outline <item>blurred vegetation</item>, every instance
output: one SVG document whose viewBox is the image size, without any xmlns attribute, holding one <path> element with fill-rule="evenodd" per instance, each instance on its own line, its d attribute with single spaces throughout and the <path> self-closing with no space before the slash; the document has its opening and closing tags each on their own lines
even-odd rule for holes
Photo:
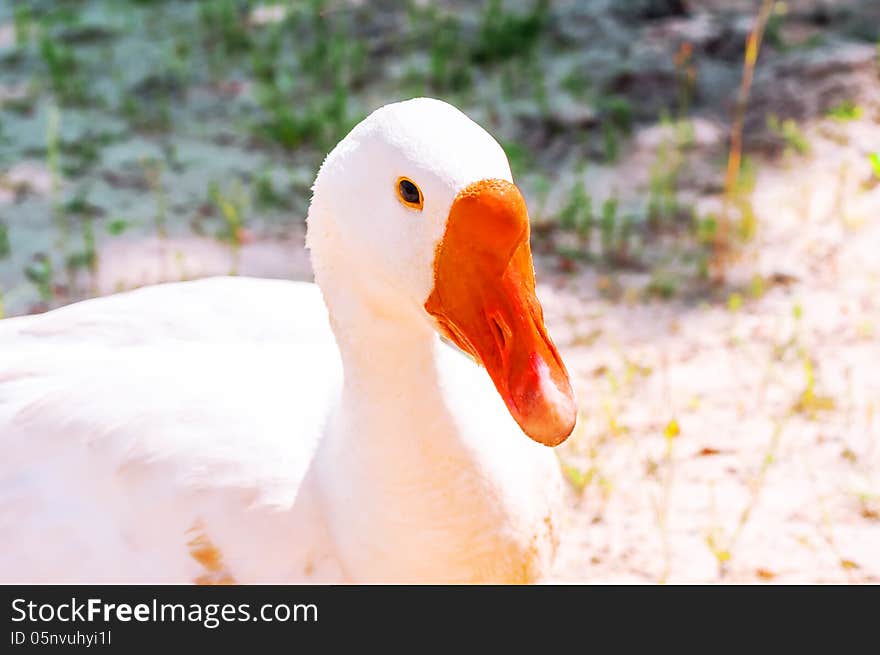
<svg viewBox="0 0 880 655">
<path fill-rule="evenodd" d="M 727 255 L 755 236 L 756 222 L 750 199 L 757 164 L 739 148 L 731 165 L 725 143 L 714 153 L 716 186 L 729 170 L 722 213 L 700 212 L 692 194 L 682 193 L 683 178 L 693 175 L 692 154 L 698 149 L 692 120 L 700 101 L 701 57 L 715 56 L 739 76 L 739 62 L 751 52 L 757 61 L 759 42 L 746 47 L 756 30 L 728 34 L 708 52 L 679 36 L 666 61 L 635 64 L 637 43 L 623 41 L 620 52 L 605 53 L 576 33 L 549 0 L 450 2 L 351 3 L 327 0 L 261 3 L 250 0 L 175 1 L 27 0 L 5 9 L 0 17 L 13 27 L 15 42 L 0 50 L 0 83 L 25 89 L 2 102 L 0 138 L 30 118 L 43 124 L 42 145 L 5 149 L 0 166 L 12 166 L 15 157 L 44 159 L 52 177 L 52 214 L 62 243 L 54 252 L 35 252 L 26 274 L 44 297 L 53 290 L 53 269 L 90 270 L 98 266 L 96 240 L 128 234 L 144 223 L 162 238 L 180 222 L 240 249 L 250 217 L 278 216 L 286 220 L 304 215 L 310 179 L 326 152 L 372 109 L 387 102 L 420 95 L 440 97 L 461 107 L 497 136 L 531 205 L 537 236 L 567 269 L 583 264 L 650 272 L 649 296 L 673 297 L 682 284 L 702 281 L 704 289 L 721 280 Z M 180 200 L 175 179 L 187 174 L 187 139 L 230 146 L 229 155 L 259 153 L 258 168 L 222 181 L 207 173 L 195 211 Z M 659 124 L 665 137 L 655 147 L 644 190 L 626 189 L 627 179 L 601 189 L 589 183 L 594 172 L 624 166 L 628 143 L 638 125 Z M 600 36 L 607 26 L 689 15 L 688 2 L 626 2 L 604 9 L 616 23 L 600 22 L 599 2 L 576 3 L 571 11 Z M 822 47 L 822 32 L 794 42 L 786 33 L 785 3 L 764 2 L 764 45 L 781 54 Z M 95 201 L 96 178 L 137 191 L 154 214 L 137 221 L 106 200 Z M 796 119 L 768 113 L 765 132 L 796 156 L 808 155 L 811 148 Z M 142 159 L 138 169 L 114 170 L 105 153 L 135 137 L 158 144 L 159 154 Z M 840 122 L 859 118 L 863 108 L 852 98 L 839 98 L 827 114 Z M 12 250 L 7 221 L 0 215 L 0 260 Z M 74 136 L 65 131 L 71 118 L 88 126 Z M 862 25 L 856 38 L 877 39 Z"/>
</svg>

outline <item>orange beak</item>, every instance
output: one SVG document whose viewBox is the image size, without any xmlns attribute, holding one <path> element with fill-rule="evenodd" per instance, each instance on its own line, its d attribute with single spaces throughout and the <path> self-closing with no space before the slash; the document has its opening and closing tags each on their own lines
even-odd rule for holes
<svg viewBox="0 0 880 655">
<path fill-rule="evenodd" d="M 434 267 L 434 287 L 425 305 L 445 335 L 484 366 L 513 417 L 531 439 L 548 446 L 557 446 L 570 435 L 575 425 L 577 411 L 567 371 L 544 325 L 542 309 L 535 293 L 535 278 L 529 243 L 530 228 L 526 204 L 518 188 L 508 181 L 489 179 L 472 184 L 458 194 L 451 208 L 444 237 L 436 253 Z"/>
</svg>

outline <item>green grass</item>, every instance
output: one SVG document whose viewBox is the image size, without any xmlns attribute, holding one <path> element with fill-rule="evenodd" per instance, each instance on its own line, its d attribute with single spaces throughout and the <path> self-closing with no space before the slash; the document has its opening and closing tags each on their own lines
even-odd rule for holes
<svg viewBox="0 0 880 655">
<path fill-rule="evenodd" d="M 79 189 L 68 201 L 63 204 L 61 208 L 64 213 L 69 216 L 97 216 L 103 213 L 102 209 L 89 201 L 87 189 Z"/>
<path fill-rule="evenodd" d="M 199 3 L 199 17 L 204 33 L 205 45 L 212 50 L 219 50 L 224 56 L 231 56 L 248 50 L 251 45 L 251 38 L 245 26 L 244 15 L 240 10 L 240 3 L 230 0 L 212 0 Z"/>
<path fill-rule="evenodd" d="M 806 352 L 802 351 L 800 356 L 803 364 L 804 382 L 804 387 L 793 406 L 793 411 L 804 415 L 811 420 L 816 420 L 819 413 L 831 411 L 836 408 L 836 402 L 833 397 L 819 393 L 817 389 L 816 365 L 814 361 Z"/>
<path fill-rule="evenodd" d="M 675 297 L 679 291 L 681 280 L 678 276 L 667 271 L 659 270 L 654 271 L 650 280 L 646 286 L 644 292 L 647 297 L 667 300 Z"/>
<path fill-rule="evenodd" d="M 48 304 L 54 299 L 54 273 L 51 259 L 43 253 L 37 253 L 26 267 L 24 271 L 25 278 L 34 285 L 42 301 Z"/>
<path fill-rule="evenodd" d="M 864 108 L 850 100 L 845 100 L 830 108 L 825 114 L 838 122 L 846 122 L 860 119 L 864 114 Z"/>
<path fill-rule="evenodd" d="M 117 217 L 112 219 L 105 224 L 106 233 L 112 236 L 119 236 L 123 234 L 132 227 L 131 222 L 121 217 Z"/>
<path fill-rule="evenodd" d="M 583 182 L 579 181 L 572 186 L 567 203 L 559 213 L 559 221 L 562 228 L 578 232 L 585 241 L 585 247 L 589 251 L 595 220 L 592 197 L 587 191 Z"/>
<path fill-rule="evenodd" d="M 593 85 L 593 80 L 589 73 L 584 66 L 579 63 L 573 66 L 565 77 L 561 80 L 561 88 L 567 91 L 574 97 L 580 99 L 586 99 Z"/>
<path fill-rule="evenodd" d="M 167 218 L 168 214 L 168 198 L 163 179 L 163 163 L 156 158 L 145 157 L 140 162 L 142 170 L 148 182 L 149 187 L 152 192 L 154 201 L 154 217 L 153 222 L 156 234 L 159 239 L 166 239 L 168 232 Z"/>
<path fill-rule="evenodd" d="M 210 183 L 208 190 L 208 198 L 216 207 L 223 221 L 221 228 L 217 232 L 217 238 L 230 244 L 236 248 L 241 245 L 245 218 L 251 200 L 241 184 L 236 181 L 228 191 L 224 191 L 217 182 Z"/>
<path fill-rule="evenodd" d="M 674 139 L 664 139 L 658 149 L 655 160 L 650 169 L 649 193 L 647 207 L 648 226 L 655 230 L 661 229 L 664 225 L 674 221 L 678 218 L 681 208 L 678 196 L 678 178 L 684 163 L 684 158 L 678 142 Z M 666 120 L 664 126 L 672 128 L 672 124 Z"/>
<path fill-rule="evenodd" d="M 767 121 L 769 130 L 782 140 L 785 145 L 786 152 L 799 155 L 808 155 L 811 149 L 808 139 L 794 119 L 781 119 L 774 115 L 769 115 Z"/>
<path fill-rule="evenodd" d="M 49 108 L 45 130 L 46 152 L 47 167 L 50 173 L 52 213 L 54 220 L 59 232 L 57 245 L 63 248 L 69 234 L 69 224 L 60 202 L 59 195 L 61 184 L 61 141 L 60 137 L 61 121 L 61 111 L 54 105 Z"/>
<path fill-rule="evenodd" d="M 50 85 L 60 103 L 68 105 L 76 105 L 85 104 L 88 99 L 88 92 L 85 79 L 81 70 L 82 66 L 77 56 L 74 48 L 66 45 L 56 39 L 48 32 L 44 31 L 40 37 L 39 50 L 47 71 Z"/>
<path fill-rule="evenodd" d="M 452 14 L 448 15 L 440 15 L 436 8 L 432 7 L 433 11 L 427 15 L 431 24 L 431 31 L 434 36 L 430 39 L 429 52 L 430 66 L 429 70 L 428 83 L 434 92 L 463 92 L 469 90 L 473 84 L 473 75 L 469 63 L 460 51 L 461 26 L 458 17 Z"/>
<path fill-rule="evenodd" d="M 90 216 L 86 216 L 80 221 L 82 242 L 81 248 L 69 254 L 65 262 L 69 278 L 73 278 L 76 272 L 82 268 L 94 273 L 97 267 L 98 258 L 93 225 L 93 220 Z"/>
<path fill-rule="evenodd" d="M 602 97 L 595 103 L 601 119 L 601 132 L 605 162 L 611 163 L 616 162 L 619 156 L 622 139 L 631 133 L 633 123 L 632 106 L 628 99 L 620 96 L 612 95 Z"/>
<path fill-rule="evenodd" d="M 577 235 L 579 244 L 574 250 L 569 246 L 564 246 L 558 249 L 558 253 L 569 258 L 588 261 L 594 258 L 594 243 L 598 244 L 600 258 L 604 263 L 614 265 L 629 265 L 633 263 L 632 254 L 632 243 L 635 229 L 640 225 L 634 214 L 621 214 L 619 206 L 619 199 L 615 196 L 607 197 L 597 212 L 594 207 L 594 200 L 581 179 L 572 184 L 567 201 L 557 215 L 558 224 L 560 228 Z"/>
<path fill-rule="evenodd" d="M 615 242 L 616 230 L 618 219 L 618 199 L 614 197 L 609 197 L 603 204 L 601 209 L 599 225 L 600 229 L 601 245 L 603 257 L 610 259 L 615 247 Z"/>
<path fill-rule="evenodd" d="M 24 48 L 28 46 L 30 42 L 33 29 L 33 20 L 30 7 L 26 5 L 22 4 L 15 7 L 13 16 L 15 35 L 15 43 L 18 48 Z"/>
<path fill-rule="evenodd" d="M 489 0 L 482 18 L 479 35 L 476 43 L 472 48 L 470 56 L 472 61 L 477 64 L 494 63 L 516 57 L 527 57 L 533 53 L 547 24 L 550 4 L 548 0 L 537 0 L 526 14 L 519 14 L 507 11 L 502 0 Z"/>
<path fill-rule="evenodd" d="M 254 203 L 257 208 L 262 210 L 271 209 L 286 209 L 290 207 L 290 203 L 283 193 L 276 189 L 271 174 L 267 169 L 255 177 L 252 187 L 252 194 L 254 199 Z"/>
<path fill-rule="evenodd" d="M 880 152 L 876 152 L 870 154 L 868 158 L 872 168 L 872 171 L 875 177 L 880 181 Z"/>
<path fill-rule="evenodd" d="M 0 260 L 9 258 L 12 252 L 8 228 L 4 223 L 0 222 Z"/>
<path fill-rule="evenodd" d="M 61 139 L 58 144 L 60 155 L 59 163 L 61 172 L 67 177 L 79 177 L 91 171 L 101 160 L 102 148 L 117 140 L 117 136 L 107 131 L 96 132 L 88 129 L 83 136 L 77 139 Z"/>
</svg>

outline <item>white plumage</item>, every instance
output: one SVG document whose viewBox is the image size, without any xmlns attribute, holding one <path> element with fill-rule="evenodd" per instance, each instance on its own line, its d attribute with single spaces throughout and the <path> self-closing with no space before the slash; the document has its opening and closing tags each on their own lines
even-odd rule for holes
<svg viewBox="0 0 880 655">
<path fill-rule="evenodd" d="M 317 180 L 309 221 L 309 243 L 321 292 L 312 284 L 238 278 L 221 278 L 157 286 L 0 323 L 0 582 L 515 582 L 536 580 L 545 572 L 552 555 L 561 482 L 553 451 L 525 437 L 484 369 L 440 340 L 422 306 L 432 289 L 432 264 L 454 199 L 468 184 L 487 178 L 511 179 L 505 156 L 494 140 L 462 114 L 444 103 L 423 99 L 384 107 L 363 122 L 328 157 Z M 392 195 L 398 174 L 418 179 L 425 198 L 425 209 L 416 215 Z"/>
</svg>

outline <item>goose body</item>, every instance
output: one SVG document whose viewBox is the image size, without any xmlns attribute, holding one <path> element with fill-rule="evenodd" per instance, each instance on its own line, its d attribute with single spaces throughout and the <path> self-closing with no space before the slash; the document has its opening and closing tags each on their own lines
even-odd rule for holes
<svg viewBox="0 0 880 655">
<path fill-rule="evenodd" d="M 552 560 L 562 488 L 553 446 L 572 432 L 574 418 L 567 376 L 539 315 L 528 247 L 527 217 L 500 146 L 460 112 L 439 101 L 421 99 L 384 107 L 365 120 L 329 155 L 315 183 L 308 237 L 318 284 L 241 278 L 220 278 L 163 285 L 80 303 L 42 315 L 0 321 L 0 582 L 528 582 L 542 578 Z M 467 249 L 482 239 L 471 219 L 476 211 L 489 222 L 491 247 L 475 253 Z"/>
</svg>

